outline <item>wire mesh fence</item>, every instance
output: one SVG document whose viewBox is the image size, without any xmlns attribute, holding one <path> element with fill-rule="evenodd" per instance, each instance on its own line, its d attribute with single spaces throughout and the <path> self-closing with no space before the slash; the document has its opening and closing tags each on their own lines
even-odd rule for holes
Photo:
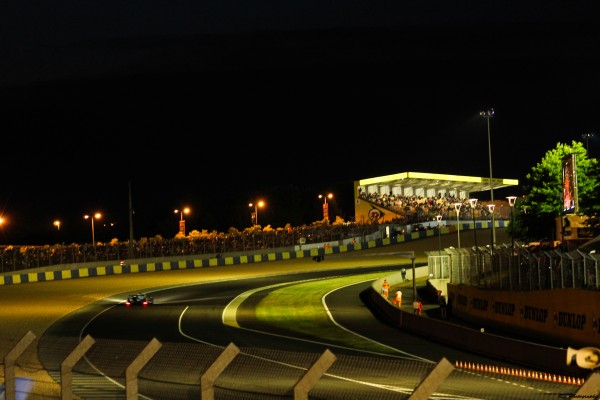
<svg viewBox="0 0 600 400">
<path fill-rule="evenodd" d="M 335 400 L 358 399 L 365 400 L 408 399 L 419 385 L 434 369 L 436 362 L 397 356 L 366 356 L 350 354 L 336 354 L 336 360 L 310 391 L 310 398 Z M 214 383 L 214 398 L 222 400 L 294 399 L 294 387 L 322 353 L 285 351 L 267 348 L 241 347 L 240 352 Z M 223 347 L 200 343 L 175 343 L 165 342 L 155 356 L 150 359 L 138 376 L 139 398 L 172 400 L 200 399 L 200 378 L 223 351 Z M 535 376 L 532 372 L 510 370 L 500 366 L 472 365 L 456 367 L 437 389 L 435 398 L 447 398 L 464 397 L 508 400 L 521 399 L 532 392 L 574 394 L 582 383 L 564 382 Z M 125 384 L 127 367 L 144 348 L 146 341 L 99 339 L 74 367 L 73 393 L 83 399 L 127 399 Z M 77 344 L 79 339 L 50 336 L 41 339 L 39 347 L 40 362 L 57 383 L 61 380 L 61 363 Z"/>
<path fill-rule="evenodd" d="M 578 250 L 563 252 L 557 249 L 532 251 L 526 248 L 517 248 L 514 252 L 510 246 L 500 246 L 492 250 L 488 247 L 478 248 L 448 248 L 443 251 L 435 251 L 427 252 L 428 257 L 429 273 L 437 279 L 446 279 L 455 284 L 464 284 L 481 288 L 519 291 L 526 290 L 531 291 L 564 288 L 571 288 L 595 290 L 600 290 L 600 254 L 583 252 Z"/>
</svg>

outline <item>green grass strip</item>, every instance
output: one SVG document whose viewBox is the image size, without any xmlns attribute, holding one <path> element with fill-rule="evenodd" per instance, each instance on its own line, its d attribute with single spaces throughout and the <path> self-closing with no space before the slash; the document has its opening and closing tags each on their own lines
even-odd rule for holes
<svg viewBox="0 0 600 400">
<path fill-rule="evenodd" d="M 262 322 L 278 328 L 311 336 L 316 341 L 324 340 L 340 345 L 368 351 L 389 352 L 388 348 L 353 334 L 332 323 L 322 303 L 323 296 L 338 288 L 370 280 L 375 280 L 385 276 L 386 272 L 379 272 L 368 274 L 325 279 L 295 284 L 277 289 L 271 292 L 260 301 L 255 310 L 256 318 Z"/>
</svg>

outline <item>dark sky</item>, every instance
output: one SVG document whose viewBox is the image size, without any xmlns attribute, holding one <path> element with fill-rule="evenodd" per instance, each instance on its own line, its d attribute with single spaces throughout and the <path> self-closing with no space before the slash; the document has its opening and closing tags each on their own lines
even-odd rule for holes
<svg viewBox="0 0 600 400">
<path fill-rule="evenodd" d="M 261 225 L 308 224 L 322 217 L 318 194 L 333 191 L 332 212 L 347 219 L 353 215 L 352 181 L 406 171 L 489 176 L 487 127 L 479 112 L 492 106 L 497 113 L 490 123 L 494 177 L 523 179 L 533 166 L 559 142 L 581 141 L 582 134 L 599 131 L 600 31 L 597 27 L 600 8 L 597 1 L 529 1 L 407 2 L 380 2 L 266 1 L 251 5 L 246 2 L 199 2 L 189 1 L 140 1 L 14 2 L 2 5 L 0 21 L 0 127 L 2 134 L 0 207 L 7 220 L 0 232 L 0 244 L 37 244 L 91 241 L 91 228 L 82 215 L 98 210 L 105 214 L 104 223 L 115 222 L 113 229 L 96 222 L 96 239 L 128 238 L 128 188 L 131 181 L 135 237 L 162 235 L 170 238 L 178 231 L 174 209 L 189 205 L 188 229 L 225 231 L 231 226 L 242 229 L 250 225 L 248 202 L 264 197 L 269 205 L 258 213 Z M 600 153 L 598 134 L 588 142 L 592 157 Z M 56 218 L 63 221 L 60 231 L 51 225 Z"/>
</svg>

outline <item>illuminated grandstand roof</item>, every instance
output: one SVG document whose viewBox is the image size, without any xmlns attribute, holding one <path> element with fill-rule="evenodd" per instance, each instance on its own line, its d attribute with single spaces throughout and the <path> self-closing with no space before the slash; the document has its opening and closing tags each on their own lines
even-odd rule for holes
<svg viewBox="0 0 600 400">
<path fill-rule="evenodd" d="M 457 190 L 470 193 L 486 191 L 490 190 L 490 178 L 455 175 L 413 172 L 406 172 L 396 174 L 358 180 L 359 186 L 380 185 L 388 185 L 394 187 L 416 187 L 445 188 L 448 190 Z M 518 185 L 518 179 L 493 178 L 493 185 L 494 189 L 498 189 Z"/>
</svg>

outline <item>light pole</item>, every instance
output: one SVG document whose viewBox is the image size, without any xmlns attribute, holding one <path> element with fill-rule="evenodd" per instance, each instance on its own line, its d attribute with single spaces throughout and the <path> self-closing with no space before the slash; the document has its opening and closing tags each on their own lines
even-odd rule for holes
<svg viewBox="0 0 600 400">
<path fill-rule="evenodd" d="M 185 221 L 183 217 L 184 213 L 186 215 L 190 213 L 190 208 L 186 207 L 182 209 L 181 210 L 177 209 L 174 210 L 174 214 L 180 214 L 179 227 L 179 233 L 185 236 L 186 229 L 185 228 Z"/>
<path fill-rule="evenodd" d="M 459 260 L 458 269 L 458 274 L 459 282 L 462 282 L 462 264 L 460 250 L 461 252 L 460 235 L 460 225 L 459 218 L 460 210 L 462 206 L 462 203 L 458 202 L 453 204 L 456 212 L 457 224 L 458 249 L 459 253 L 458 254 L 458 262 Z"/>
<path fill-rule="evenodd" d="M 462 203 L 458 203 L 458 202 L 453 204 L 455 208 L 457 221 L 457 235 L 458 240 L 457 243 L 459 251 L 461 247 L 460 240 L 460 225 L 459 218 L 460 210 L 462 206 Z"/>
<path fill-rule="evenodd" d="M 476 265 L 477 277 L 477 284 L 479 285 L 480 280 L 479 275 L 479 251 L 477 241 L 477 234 L 475 216 L 475 212 L 474 214 L 475 209 L 478 199 L 474 198 L 470 198 L 469 201 L 471 207 L 472 215 L 474 226 L 473 228 L 474 234 Z"/>
<path fill-rule="evenodd" d="M 581 139 L 586 141 L 586 150 L 588 158 L 589 158 L 589 139 L 593 137 L 594 137 L 594 133 L 585 133 L 580 136 L 583 138 Z"/>
<path fill-rule="evenodd" d="M 517 196 L 508 196 L 507 199 L 511 208 L 511 250 L 512 248 L 511 253 L 513 256 L 515 252 L 514 243 L 514 237 L 515 233 L 514 220 L 514 208 Z"/>
<path fill-rule="evenodd" d="M 469 201 L 472 213 L 472 215 L 474 226 L 474 239 L 476 251 L 478 251 L 477 236 L 475 214 L 474 212 L 477 204 L 478 199 L 474 198 L 470 198 Z"/>
<path fill-rule="evenodd" d="M 494 204 L 494 189 L 492 169 L 492 152 L 491 141 L 490 124 L 490 120 L 494 115 L 494 109 L 492 108 L 488 110 L 479 112 L 481 116 L 487 120 L 488 149 L 489 157 L 490 184 L 490 189 L 491 203 Z M 495 244 L 495 231 L 494 220 L 492 217 L 492 246 L 496 245 Z"/>
<path fill-rule="evenodd" d="M 249 207 L 254 207 L 254 212 L 252 216 L 252 219 L 254 223 L 254 225 L 258 225 L 258 208 L 261 207 L 261 209 L 265 205 L 264 201 L 261 200 L 256 203 L 249 203 Z"/>
<path fill-rule="evenodd" d="M 492 203 L 487 205 L 488 209 L 491 214 L 492 227 L 491 246 L 491 255 L 493 258 L 494 246 L 493 227 L 494 227 L 493 222 L 494 224 L 494 216 L 495 204 Z"/>
<path fill-rule="evenodd" d="M 96 213 L 90 216 L 91 215 L 84 215 L 84 219 L 91 219 L 92 238 L 92 242 L 95 248 L 95 234 L 94 223 L 94 219 L 99 219 L 102 217 L 101 213 L 97 212 Z"/>
<path fill-rule="evenodd" d="M 324 199 L 323 208 L 323 219 L 325 220 L 329 220 L 328 207 L 327 198 L 332 199 L 334 194 L 330 193 L 326 195 L 319 194 L 318 197 L 319 199 L 323 198 Z"/>
<path fill-rule="evenodd" d="M 53 225 L 57 227 L 57 230 L 61 230 L 60 229 L 61 222 L 59 220 L 55 220 L 53 223 Z"/>
</svg>

